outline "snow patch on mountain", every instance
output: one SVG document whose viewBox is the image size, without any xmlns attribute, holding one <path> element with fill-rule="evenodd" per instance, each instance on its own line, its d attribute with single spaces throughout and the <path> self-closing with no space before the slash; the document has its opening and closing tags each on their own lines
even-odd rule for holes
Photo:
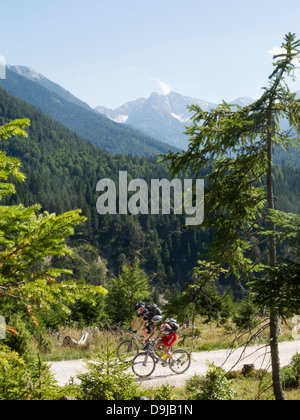
<svg viewBox="0 0 300 420">
<path fill-rule="evenodd" d="M 200 106 L 203 110 L 208 110 L 216 106 L 215 104 L 195 98 L 184 96 L 172 91 L 165 95 L 154 92 L 147 98 L 140 98 L 134 101 L 128 102 L 121 106 L 115 109 L 111 109 L 100 106 L 96 107 L 95 110 L 118 123 L 125 123 L 155 138 L 180 148 L 186 148 L 188 144 L 187 136 L 183 133 L 186 131 L 185 125 L 189 123 L 192 116 L 192 114 L 188 108 L 189 105 L 196 104 Z"/>
<path fill-rule="evenodd" d="M 172 112 L 171 113 L 172 117 L 178 120 L 182 123 L 186 123 L 186 122 L 190 121 L 190 118 L 183 117 L 182 115 L 178 115 Z"/>
<path fill-rule="evenodd" d="M 44 76 L 33 69 L 29 67 L 23 66 L 12 66 L 8 65 L 7 67 L 11 70 L 20 75 L 34 81 L 45 79 L 45 77 Z"/>
<path fill-rule="evenodd" d="M 111 119 L 114 121 L 118 123 L 125 123 L 128 119 L 129 116 L 127 115 L 123 115 L 121 114 L 116 117 Z"/>
</svg>

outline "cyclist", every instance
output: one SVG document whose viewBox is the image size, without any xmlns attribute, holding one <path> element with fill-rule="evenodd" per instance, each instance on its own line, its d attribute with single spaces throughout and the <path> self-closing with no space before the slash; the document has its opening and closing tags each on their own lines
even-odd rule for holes
<svg viewBox="0 0 300 420">
<path fill-rule="evenodd" d="M 172 366 L 175 362 L 172 355 L 170 351 L 169 353 L 169 348 L 174 344 L 177 339 L 177 333 L 173 324 L 176 324 L 175 320 L 171 319 L 166 319 L 166 321 L 160 326 L 159 333 L 154 340 L 157 348 L 160 348 L 162 345 L 162 350 L 166 355 L 166 357 L 170 359 L 170 363 Z M 156 324 L 162 321 L 162 316 L 155 316 L 152 321 Z M 153 336 L 156 330 L 155 329 L 149 338 Z M 164 362 L 165 366 L 167 362 Z"/>
<path fill-rule="evenodd" d="M 135 332 L 136 333 L 141 329 L 142 329 L 142 333 L 144 338 L 143 343 L 145 347 L 143 348 L 146 349 L 147 344 L 149 336 L 152 333 L 153 329 L 153 325 L 152 320 L 154 316 L 155 316 L 153 312 L 146 308 L 146 306 L 144 302 L 139 302 L 135 305 L 135 309 L 137 313 L 137 317 L 135 319 L 132 323 L 129 329 L 130 330 L 132 331 L 132 328 L 141 320 L 140 324 Z M 141 319 L 142 316 L 142 321 Z"/>
</svg>

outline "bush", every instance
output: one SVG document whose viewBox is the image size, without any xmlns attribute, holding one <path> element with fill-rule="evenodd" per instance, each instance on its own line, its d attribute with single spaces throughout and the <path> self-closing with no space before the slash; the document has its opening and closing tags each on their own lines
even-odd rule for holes
<svg viewBox="0 0 300 420">
<path fill-rule="evenodd" d="M 287 366 L 281 369 L 281 373 L 283 389 L 293 389 L 298 388 L 298 385 L 299 381 L 292 367 L 293 366 Z"/>
<path fill-rule="evenodd" d="M 30 361 L 34 357 L 32 353 L 30 345 L 32 339 L 32 335 L 28 328 L 27 324 L 20 316 L 14 315 L 9 320 L 10 325 L 13 329 L 17 331 L 17 333 L 8 333 L 4 342 L 8 347 L 14 351 L 26 361 Z"/>
<path fill-rule="evenodd" d="M 192 381 L 188 381 L 189 383 L 186 389 L 191 393 L 186 399 L 193 400 L 233 400 L 237 399 L 235 391 L 230 387 L 230 382 L 226 377 L 225 371 L 220 367 L 218 367 L 213 364 L 208 364 L 209 369 L 205 377 L 199 378 L 199 376 L 192 378 Z"/>
<path fill-rule="evenodd" d="M 0 344 L 0 400 L 13 400 L 20 399 L 20 395 L 25 386 L 24 374 L 25 372 L 25 361 L 20 356 L 17 352 L 13 351 L 6 345 Z"/>
<path fill-rule="evenodd" d="M 186 381 L 185 390 L 188 395 L 189 395 L 195 392 L 195 390 L 200 388 L 201 387 L 204 380 L 204 377 L 200 375 L 196 374 L 194 374 L 191 378 Z"/>
<path fill-rule="evenodd" d="M 27 371 L 24 376 L 26 380 L 27 398 L 29 400 L 50 400 L 57 399 L 59 395 L 59 391 L 56 380 L 50 370 L 50 366 L 45 363 L 43 363 L 38 355 L 37 359 L 29 364 L 27 367 Z"/>
<path fill-rule="evenodd" d="M 290 364 L 287 366 L 281 369 L 281 373 L 283 386 L 284 389 L 295 389 L 299 387 L 300 383 L 300 354 L 296 353 L 293 357 Z"/>
<path fill-rule="evenodd" d="M 118 358 L 116 354 L 116 350 L 111 350 L 109 345 L 107 342 L 106 348 L 102 351 L 90 361 L 86 363 L 88 368 L 88 372 L 78 375 L 79 380 L 81 381 L 80 388 L 84 399 L 91 400 L 130 400 L 136 393 L 138 386 L 135 382 L 133 375 L 128 373 L 129 368 L 128 364 L 119 362 Z"/>
<path fill-rule="evenodd" d="M 291 364 L 296 375 L 300 378 L 300 354 L 298 353 L 296 353 L 292 358 Z"/>
<path fill-rule="evenodd" d="M 4 345 L 0 345 L 0 400 L 44 400 L 57 399 L 58 396 L 56 382 L 50 372 L 50 367 L 47 365 L 41 362 L 40 358 L 30 364 L 26 364 L 24 359 L 20 357 L 18 353 L 12 350 L 8 347 Z"/>
<path fill-rule="evenodd" d="M 237 327 L 241 328 L 245 328 L 249 327 L 250 328 L 254 327 L 256 322 L 253 320 L 253 316 L 255 313 L 255 309 L 246 301 L 242 301 L 238 306 L 237 312 L 233 317 L 233 322 L 235 323 Z"/>
<path fill-rule="evenodd" d="M 167 384 L 167 385 L 162 384 L 161 387 L 159 387 L 155 389 L 154 400 L 175 400 L 176 398 L 176 397 L 173 393 L 174 387 Z"/>
</svg>

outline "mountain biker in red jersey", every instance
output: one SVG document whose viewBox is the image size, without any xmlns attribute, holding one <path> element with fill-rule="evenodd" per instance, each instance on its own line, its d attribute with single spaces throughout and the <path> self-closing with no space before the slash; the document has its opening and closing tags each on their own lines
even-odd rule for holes
<svg viewBox="0 0 300 420">
<path fill-rule="evenodd" d="M 177 338 L 177 333 L 172 325 L 173 321 L 176 321 L 171 319 L 166 319 L 166 321 L 161 325 L 159 329 L 159 333 L 154 340 L 157 348 L 162 348 L 162 350 L 170 360 L 170 365 L 174 364 L 173 355 L 169 352 L 169 348 L 176 342 Z M 156 324 L 162 321 L 162 316 L 154 316 L 152 320 L 153 323 L 156 327 Z M 150 335 L 148 340 L 156 333 L 157 327 Z"/>
</svg>

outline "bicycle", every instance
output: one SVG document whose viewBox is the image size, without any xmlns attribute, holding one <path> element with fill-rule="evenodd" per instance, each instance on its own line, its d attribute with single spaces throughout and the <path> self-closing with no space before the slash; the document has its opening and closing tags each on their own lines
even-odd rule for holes
<svg viewBox="0 0 300 420">
<path fill-rule="evenodd" d="M 120 361 L 125 362 L 131 362 L 134 358 L 140 351 L 140 345 L 143 349 L 145 346 L 141 340 L 142 336 L 140 336 L 136 333 L 133 331 L 129 331 L 132 335 L 132 337 L 128 340 L 121 342 L 117 349 L 117 355 Z"/>
<path fill-rule="evenodd" d="M 164 366 L 168 366 L 173 372 L 177 374 L 181 374 L 185 372 L 190 366 L 191 362 L 191 357 L 189 352 L 183 349 L 177 349 L 172 352 L 174 363 L 170 363 L 170 359 L 164 360 L 163 357 L 163 353 L 159 351 L 156 347 L 154 343 L 149 343 L 149 349 L 143 352 L 138 353 L 132 360 L 132 369 L 135 374 L 140 377 L 143 378 L 149 377 L 154 371 L 157 363 L 162 362 Z"/>
</svg>

